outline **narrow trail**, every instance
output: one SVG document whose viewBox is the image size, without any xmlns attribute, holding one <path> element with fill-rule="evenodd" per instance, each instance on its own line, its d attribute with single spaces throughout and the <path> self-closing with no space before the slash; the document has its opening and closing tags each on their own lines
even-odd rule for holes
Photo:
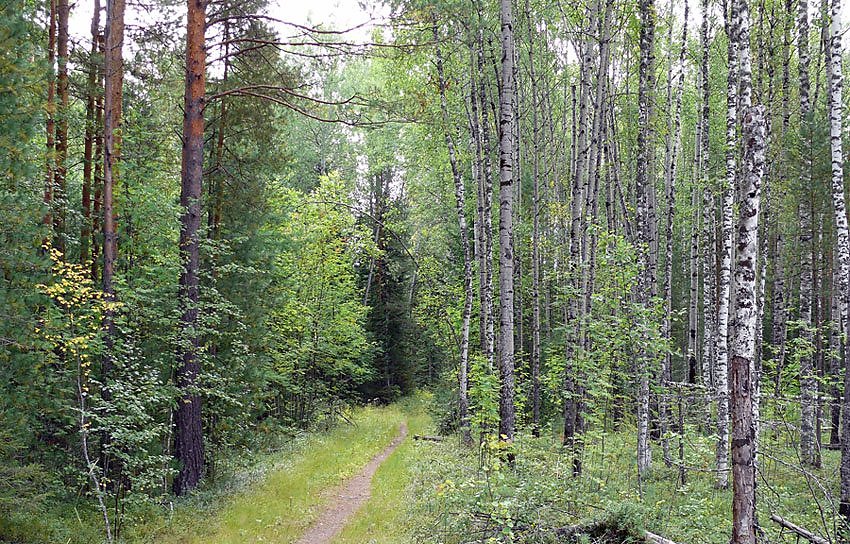
<svg viewBox="0 0 850 544">
<path fill-rule="evenodd" d="M 328 544 L 337 536 L 358 511 L 369 499 L 371 495 L 371 483 L 374 475 L 379 467 L 403 441 L 408 432 L 407 425 L 403 422 L 396 437 L 382 452 L 377 455 L 356 475 L 328 494 L 331 500 L 319 517 L 297 542 L 297 544 Z"/>
</svg>

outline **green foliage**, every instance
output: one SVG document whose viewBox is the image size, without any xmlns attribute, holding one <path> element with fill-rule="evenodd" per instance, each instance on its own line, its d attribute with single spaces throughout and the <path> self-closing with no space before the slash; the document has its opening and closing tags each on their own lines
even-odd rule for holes
<svg viewBox="0 0 850 544">
<path fill-rule="evenodd" d="M 345 187 L 337 174 L 322 177 L 319 187 L 307 196 L 294 190 L 282 195 L 278 206 L 289 215 L 276 232 L 285 240 L 287 250 L 279 255 L 276 265 L 277 284 L 270 294 L 279 302 L 272 316 L 272 331 L 276 339 L 273 351 L 273 381 L 279 395 L 294 397 L 301 410 L 309 410 L 307 417 L 322 404 L 336 399 L 351 400 L 358 385 L 372 376 L 371 357 L 374 349 L 365 331 L 367 308 L 362 302 L 353 267 L 354 261 L 374 251 L 368 233 L 362 231 L 346 208 L 338 203 L 344 201 Z"/>
<path fill-rule="evenodd" d="M 469 398 L 471 415 L 470 422 L 473 430 L 482 433 L 491 433 L 498 428 L 499 416 L 499 381 L 498 376 L 488 364 L 486 358 L 480 355 L 476 355 L 470 358 L 469 381 Z"/>
</svg>

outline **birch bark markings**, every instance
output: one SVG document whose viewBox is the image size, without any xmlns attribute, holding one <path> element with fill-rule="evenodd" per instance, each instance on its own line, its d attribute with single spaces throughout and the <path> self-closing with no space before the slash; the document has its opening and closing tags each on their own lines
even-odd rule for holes
<svg viewBox="0 0 850 544">
<path fill-rule="evenodd" d="M 531 89 L 532 137 L 532 257 L 532 335 L 531 358 L 532 400 L 532 434 L 536 437 L 540 435 L 540 339 L 541 317 L 540 306 L 540 192 L 539 187 L 540 165 L 540 157 L 539 148 L 540 144 L 538 116 L 539 102 L 538 85 L 535 68 L 534 47 L 535 38 L 534 21 L 529 19 L 528 32 L 529 30 L 528 57 Z M 526 0 L 526 10 L 529 15 L 532 13 Z"/>
<path fill-rule="evenodd" d="M 458 374 L 459 401 L 458 412 L 463 441 L 468 444 L 472 442 L 470 431 L 468 413 L 468 371 L 470 326 L 473 300 L 472 269 L 472 259 L 465 214 L 465 190 L 463 178 L 457 160 L 454 142 L 451 133 L 451 126 L 446 95 L 446 82 L 438 29 L 435 21 L 433 28 L 441 112 L 444 134 L 450 162 L 455 189 L 456 211 L 464 262 L 464 302 L 462 319 L 460 355 Z"/>
<path fill-rule="evenodd" d="M 494 328 L 493 269 L 492 200 L 493 193 L 490 128 L 487 98 L 487 87 L 485 73 L 484 45 L 483 28 L 479 28 L 477 43 L 477 60 L 478 74 L 481 78 L 478 87 L 478 95 L 481 114 L 481 137 L 483 168 L 483 174 L 479 191 L 479 198 L 481 202 L 482 227 L 481 231 L 484 239 L 484 251 L 478 264 L 484 267 L 484 283 L 480 285 L 482 310 L 485 316 L 484 323 L 485 328 L 482 337 L 482 350 L 491 369 L 494 364 L 494 355 L 495 335 Z"/>
<path fill-rule="evenodd" d="M 836 226 L 837 246 L 837 277 L 836 286 L 840 297 L 837 306 L 840 307 L 838 321 L 847 343 L 848 323 L 847 316 L 840 314 L 847 311 L 850 293 L 850 234 L 848 227 L 844 189 L 843 154 L 842 144 L 843 126 L 843 103 L 842 50 L 840 17 L 841 9 L 840 0 L 830 0 L 829 55 L 829 104 L 833 209 Z M 841 411 L 842 419 L 842 437 L 840 475 L 840 500 L 839 513 L 850 522 L 850 365 L 845 364 L 843 404 Z M 845 354 L 850 347 L 845 343 Z"/>
<path fill-rule="evenodd" d="M 801 253 L 800 300 L 800 320 L 804 328 L 801 332 L 801 336 L 810 343 L 814 339 L 811 330 L 812 285 L 813 281 L 811 196 L 812 172 L 812 136 L 809 67 L 810 63 L 809 48 L 809 35 L 808 4 L 807 0 L 798 0 L 797 25 L 798 36 L 800 116 L 800 140 L 801 144 L 800 189 L 808 197 L 800 200 L 800 230 L 799 245 Z M 808 355 L 801 358 L 800 365 L 800 395 L 801 409 L 800 438 L 801 456 L 804 464 L 813 464 L 815 459 L 814 442 L 814 407 L 813 403 L 815 383 L 812 358 Z"/>
<path fill-rule="evenodd" d="M 500 163 L 500 213 L 499 236 L 500 247 L 499 272 L 500 291 L 499 366 L 500 373 L 499 434 L 502 439 L 509 442 L 513 440 L 515 423 L 514 402 L 514 334 L 513 215 L 514 194 L 513 189 L 514 113 L 513 104 L 515 88 L 513 18 L 511 0 L 501 0 L 500 5 L 502 50 L 501 69 L 501 90 L 499 98 L 500 130 L 500 143 L 499 147 Z M 512 459 L 514 454 L 509 454 L 508 458 Z"/>
<path fill-rule="evenodd" d="M 653 285 L 655 281 L 651 252 L 652 239 L 651 214 L 653 184 L 650 175 L 649 165 L 652 153 L 651 107 L 654 78 L 654 55 L 655 11 L 654 0 L 639 0 L 640 32 L 639 36 L 640 54 L 638 100 L 638 127 L 636 161 L 636 184 L 638 231 L 638 300 L 648 307 L 652 302 Z M 652 459 L 649 441 L 649 426 L 650 374 L 648 353 L 640 353 L 638 362 L 639 382 L 637 463 L 639 475 L 643 476 L 650 468 Z"/>
<path fill-rule="evenodd" d="M 667 197 L 667 212 L 665 233 L 666 243 L 666 251 L 664 287 L 665 314 L 663 320 L 663 334 L 672 349 L 672 336 L 671 315 L 673 310 L 672 295 L 673 265 L 673 229 L 675 209 L 675 182 L 678 150 L 680 142 L 681 117 L 685 72 L 685 57 L 687 49 L 687 39 L 689 3 L 685 0 L 682 32 L 678 59 L 679 75 L 676 86 L 675 97 L 672 88 L 672 77 L 673 67 L 671 63 L 668 79 L 668 110 L 673 112 L 668 123 L 668 133 L 666 141 L 667 155 L 665 162 L 665 185 Z M 669 419 L 667 401 L 666 384 L 672 380 L 672 352 L 668 350 L 663 359 L 661 375 L 661 418 L 663 457 L 666 465 L 671 467 L 672 461 L 667 434 Z M 670 30 L 669 46 L 672 51 L 672 24 Z"/>
<path fill-rule="evenodd" d="M 708 0 L 701 0 L 702 21 L 700 30 L 701 54 L 700 78 L 701 112 L 699 145 L 702 194 L 702 229 L 703 233 L 702 252 L 703 294 L 702 384 L 709 390 L 714 386 L 713 366 L 715 358 L 716 308 L 715 303 L 716 297 L 715 236 L 716 230 L 714 197 L 709 183 L 710 135 L 710 95 L 709 62 L 710 58 L 709 25 L 709 7 Z"/>
<path fill-rule="evenodd" d="M 727 14 L 726 31 L 728 38 L 727 114 L 726 119 L 726 176 L 722 190 L 721 214 L 722 218 L 722 234 L 719 273 L 718 298 L 716 325 L 714 374 L 716 387 L 717 423 L 716 467 L 717 473 L 716 486 L 724 490 L 728 485 L 729 423 L 728 346 L 728 331 L 731 278 L 733 231 L 733 213 L 734 197 L 737 175 L 737 160 L 738 142 L 737 131 L 738 109 L 738 76 L 737 11 L 733 4 L 732 14 Z"/>
<path fill-rule="evenodd" d="M 730 364 L 732 424 L 732 438 L 731 449 L 733 484 L 733 521 L 732 544 L 756 544 L 755 528 L 756 446 L 757 441 L 754 411 L 758 387 L 754 382 L 757 328 L 759 324 L 757 276 L 761 186 L 764 172 L 767 143 L 767 126 L 764 106 L 752 106 L 749 9 L 746 0 L 737 0 L 733 7 L 732 19 L 735 27 L 730 36 L 730 42 L 734 40 L 738 49 L 740 94 L 739 105 L 742 112 L 742 134 L 744 147 L 740 193 L 735 279 L 735 304 L 730 346 Z"/>
</svg>

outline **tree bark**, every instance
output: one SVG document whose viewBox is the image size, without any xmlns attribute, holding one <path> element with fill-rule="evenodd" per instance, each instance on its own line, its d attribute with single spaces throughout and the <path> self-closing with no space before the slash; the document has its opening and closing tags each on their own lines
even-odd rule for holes
<svg viewBox="0 0 850 544">
<path fill-rule="evenodd" d="M 100 7 L 100 0 L 94 0 L 94 5 L 91 26 L 91 44 L 89 56 L 86 93 L 86 120 L 84 140 L 84 165 L 81 204 L 83 219 L 80 234 L 80 263 L 85 265 L 89 259 L 92 252 L 92 185 L 94 174 L 95 133 L 99 128 L 96 122 L 97 93 L 99 95 L 98 82 L 99 65 L 97 58 L 99 51 L 98 39 L 99 35 Z"/>
<path fill-rule="evenodd" d="M 483 170 L 482 184 L 479 197 L 482 202 L 482 226 L 481 230 L 484 240 L 484 251 L 479 262 L 484 268 L 484 282 L 479 287 L 481 294 L 481 301 L 485 327 L 482 337 L 482 350 L 488 362 L 489 368 L 494 368 L 494 349 L 495 341 L 494 322 L 493 275 L 493 239 L 492 216 L 493 178 L 492 171 L 490 125 L 487 98 L 487 85 L 485 75 L 484 41 L 483 37 L 484 29 L 480 27 L 478 31 L 478 52 L 477 59 L 478 73 L 481 78 L 478 85 L 479 103 L 481 114 L 481 134 Z M 479 11 L 479 25 L 484 24 L 481 20 L 482 15 Z"/>
<path fill-rule="evenodd" d="M 54 247 L 64 256 L 66 252 L 66 241 L 67 237 L 66 226 L 67 189 L 68 129 L 69 99 L 69 81 L 68 72 L 69 50 L 69 18 L 70 8 L 68 0 L 58 0 L 57 7 L 57 66 L 58 70 L 57 85 L 58 105 L 56 129 L 56 147 L 54 189 L 53 197 L 55 214 L 54 221 Z"/>
<path fill-rule="evenodd" d="M 203 164 L 205 85 L 205 18 L 206 0 L 188 0 L 186 51 L 186 80 L 185 88 L 180 202 L 182 209 L 179 247 L 182 266 L 180 279 L 181 333 L 176 379 L 180 394 L 176 419 L 175 446 L 180 468 L 174 483 L 174 490 L 177 495 L 182 495 L 197 487 L 204 473 L 204 451 L 201 406 L 201 398 L 197 389 L 200 371 L 198 322 L 199 314 L 199 229 L 200 225 Z"/>
<path fill-rule="evenodd" d="M 640 27 L 639 35 L 640 55 L 638 101 L 638 120 L 636 180 L 638 238 L 639 247 L 638 256 L 638 301 L 647 306 L 653 303 L 653 295 L 655 291 L 655 279 L 652 250 L 654 232 L 652 225 L 654 217 L 652 210 L 654 186 L 649 167 L 652 154 L 652 94 L 654 86 L 654 40 L 656 15 L 654 0 L 638 0 Z M 650 468 L 652 459 L 649 441 L 650 370 L 648 363 L 651 358 L 649 353 L 640 353 L 638 369 L 639 374 L 638 429 L 637 462 L 639 475 L 643 476 Z"/>
<path fill-rule="evenodd" d="M 672 457 L 667 433 L 671 416 L 668 404 L 666 386 L 672 379 L 672 334 L 671 317 L 673 310 L 672 290 L 673 272 L 673 229 L 675 209 L 676 175 L 678 152 L 681 139 L 681 117 L 685 72 L 685 57 L 687 50 L 687 39 L 689 3 L 685 0 L 682 32 L 678 58 L 679 74 L 674 94 L 672 77 L 673 67 L 671 63 L 668 79 L 668 111 L 672 111 L 668 124 L 668 133 L 666 141 L 665 184 L 667 199 L 667 213 L 665 231 L 666 253 L 663 294 L 665 309 L 663 324 L 663 334 L 670 347 L 662 360 L 660 410 L 663 458 L 667 467 L 672 466 Z M 672 55 L 672 24 L 670 28 L 669 45 Z"/>
<path fill-rule="evenodd" d="M 502 439 L 509 442 L 513 440 L 515 423 L 514 402 L 514 339 L 513 210 L 514 198 L 513 183 L 514 113 L 513 104 L 515 88 L 513 18 L 511 0 L 500 0 L 502 55 L 501 63 L 500 124 L 500 222 L 499 226 L 500 258 L 500 326 L 499 330 L 500 410 L 499 434 Z"/>
<path fill-rule="evenodd" d="M 716 298 L 715 211 L 715 200 L 710 185 L 709 167 L 710 151 L 710 97 L 709 62 L 710 58 L 709 25 L 709 11 L 708 0 L 701 0 L 702 21 L 700 32 L 701 51 L 700 76 L 700 93 L 701 97 L 700 120 L 700 141 L 698 145 L 700 152 L 700 167 L 702 194 L 702 269 L 703 283 L 702 287 L 703 311 L 702 362 L 701 382 L 709 392 L 714 386 L 713 366 L 715 358 L 716 310 L 715 302 Z"/>
<path fill-rule="evenodd" d="M 797 24 L 798 36 L 800 107 L 800 136 L 801 146 L 800 185 L 804 196 L 800 202 L 800 227 L 799 246 L 801 254 L 800 269 L 800 320 L 803 326 L 801 337 L 809 343 L 813 342 L 812 325 L 813 267 L 812 252 L 812 211 L 811 207 L 812 159 L 811 155 L 812 137 L 809 68 L 809 37 L 808 4 L 807 0 L 798 0 Z M 815 385 L 812 357 L 806 355 L 800 359 L 800 387 L 801 419 L 800 440 L 802 463 L 811 465 L 814 461 L 814 417 L 813 392 Z"/>
<path fill-rule="evenodd" d="M 846 314 L 850 300 L 850 236 L 846 212 L 846 197 L 844 191 L 843 152 L 842 144 L 843 126 L 843 100 L 841 6 L 840 0 L 830 0 L 829 52 L 829 103 L 832 179 L 832 199 L 836 227 L 838 266 L 836 272 L 838 276 L 837 282 L 840 330 L 844 333 L 845 345 L 845 358 L 850 351 L 848 343 L 848 318 Z M 840 472 L 840 503 L 839 512 L 844 517 L 846 522 L 850 522 L 850 366 L 845 359 L 844 393 L 841 409 L 842 421 L 842 438 Z"/>
<path fill-rule="evenodd" d="M 757 429 L 754 414 L 754 404 L 757 400 L 757 386 L 755 382 L 756 329 L 759 325 L 757 277 L 761 188 L 765 165 L 765 156 L 767 145 L 767 125 L 764 106 L 752 106 L 751 62 L 750 57 L 750 26 L 747 0 L 738 0 L 733 8 L 734 31 L 737 41 L 740 76 L 740 108 L 743 113 L 742 132 L 744 147 L 741 183 L 735 276 L 735 307 L 731 346 L 732 433 L 733 517 L 732 544 L 756 544 L 756 513 L 755 506 Z"/>
<path fill-rule="evenodd" d="M 717 488 L 725 489 L 728 485 L 729 426 L 728 344 L 728 330 L 731 281 L 734 194 L 737 176 L 737 162 L 736 158 L 738 147 L 737 127 L 738 111 L 738 76 L 739 56 L 737 40 L 737 17 L 736 8 L 733 6 L 731 15 L 727 15 L 726 29 L 728 40 L 727 112 L 726 123 L 726 177 L 722 192 L 722 245 L 720 261 L 720 274 L 718 292 L 717 323 L 714 371 L 716 384 L 717 426 L 718 439 L 716 449 Z"/>
<path fill-rule="evenodd" d="M 45 183 L 43 201 L 45 205 L 45 210 L 42 222 L 50 229 L 46 234 L 46 240 L 52 241 L 54 222 L 53 208 L 54 204 L 54 182 L 56 158 L 56 145 L 55 141 L 56 131 L 56 75 L 55 71 L 56 51 L 56 0 L 50 0 L 49 9 L 48 38 L 47 52 L 48 56 L 48 72 L 46 110 L 46 158 Z"/>
<path fill-rule="evenodd" d="M 540 339 L 541 320 L 540 299 L 540 191 L 539 187 L 540 167 L 540 139 L 538 117 L 538 111 L 540 107 L 537 76 L 535 69 L 534 46 L 535 40 L 534 21 L 530 21 L 529 25 L 528 58 L 532 100 L 531 110 L 532 116 L 532 254 L 532 333 L 531 360 L 532 400 L 532 435 L 538 438 L 540 434 L 540 358 L 541 354 Z M 529 15 L 533 13 L 530 9 L 528 0 L 526 0 L 526 11 Z"/>
<path fill-rule="evenodd" d="M 465 214 L 465 190 L 463 178 L 457 160 L 446 96 L 446 81 L 437 25 L 435 17 L 433 29 L 438 80 L 443 128 L 455 189 L 456 211 L 464 263 L 464 301 L 462 319 L 460 357 L 458 373 L 459 402 L 458 413 L 463 440 L 468 444 L 472 442 L 469 425 L 467 392 L 468 385 L 469 342 L 473 295 L 472 274 L 472 259 Z"/>
</svg>

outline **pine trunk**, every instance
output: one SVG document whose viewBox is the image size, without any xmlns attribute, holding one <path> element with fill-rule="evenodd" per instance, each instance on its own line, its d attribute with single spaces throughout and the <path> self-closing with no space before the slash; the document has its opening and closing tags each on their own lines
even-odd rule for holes
<svg viewBox="0 0 850 544">
<path fill-rule="evenodd" d="M 68 73 L 69 51 L 69 20 L 70 8 L 68 0 L 58 0 L 57 7 L 57 65 L 58 69 L 57 86 L 57 92 L 58 106 L 56 124 L 56 145 L 54 191 L 53 197 L 55 214 L 54 219 L 54 246 L 64 256 L 66 252 L 67 238 L 66 226 L 67 190 L 68 130 L 69 100 L 69 78 Z"/>
<path fill-rule="evenodd" d="M 99 64 L 96 59 L 99 53 L 98 36 L 99 38 L 100 0 L 94 0 L 94 6 L 91 24 L 91 44 L 88 62 L 88 68 L 86 92 L 86 111 L 84 143 L 83 178 L 81 201 L 83 218 L 80 233 L 80 263 L 85 265 L 89 259 L 92 252 L 92 186 L 94 174 L 94 167 L 95 135 L 97 130 L 96 117 L 97 95 L 99 91 L 97 86 L 98 80 Z"/>
<path fill-rule="evenodd" d="M 180 468 L 173 485 L 176 495 L 183 495 L 197 487 L 204 473 L 204 449 L 200 393 L 197 389 L 200 370 L 199 347 L 199 256 L 203 162 L 205 86 L 205 16 L 206 0 L 188 0 L 186 51 L 186 73 L 184 103 L 183 138 L 180 203 L 182 208 L 179 249 L 182 266 L 180 279 L 181 333 L 176 379 L 180 394 L 176 418 L 175 449 Z"/>
</svg>

